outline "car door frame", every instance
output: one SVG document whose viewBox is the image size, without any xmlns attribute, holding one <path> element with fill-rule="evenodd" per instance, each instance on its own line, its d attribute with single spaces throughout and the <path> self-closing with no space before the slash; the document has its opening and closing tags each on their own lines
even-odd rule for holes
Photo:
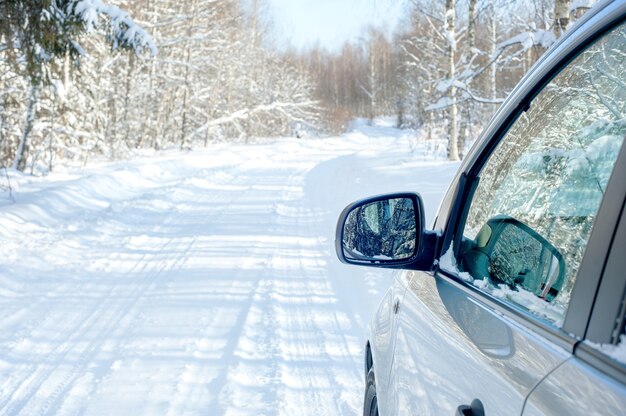
<svg viewBox="0 0 626 416">
<path fill-rule="evenodd" d="M 626 385 L 626 363 L 617 361 L 609 357 L 598 345 L 616 345 L 621 341 L 620 337 L 624 335 L 624 327 L 626 323 L 626 279 L 624 275 L 626 268 L 626 257 L 623 252 L 626 245 L 626 146 L 623 146 L 620 153 L 621 165 L 616 167 L 613 173 L 615 179 L 613 197 L 617 200 L 614 206 L 621 205 L 618 215 L 619 219 L 612 234 L 610 252 L 604 264 L 603 272 L 600 280 L 588 323 L 585 336 L 585 342 L 577 344 L 574 354 L 577 359 Z"/>
</svg>

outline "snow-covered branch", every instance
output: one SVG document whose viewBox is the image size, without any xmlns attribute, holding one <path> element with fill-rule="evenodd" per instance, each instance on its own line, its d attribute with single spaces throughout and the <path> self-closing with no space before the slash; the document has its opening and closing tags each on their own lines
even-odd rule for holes
<svg viewBox="0 0 626 416">
<path fill-rule="evenodd" d="M 300 118 L 289 112 L 286 110 L 299 110 L 311 108 L 320 104 L 316 101 L 306 101 L 304 102 L 276 102 L 268 104 L 259 105 L 251 109 L 242 109 L 221 117 L 209 120 L 199 127 L 193 132 L 193 135 L 197 135 L 203 132 L 208 128 L 225 124 L 235 123 L 237 121 L 245 120 L 256 114 L 263 113 L 268 113 L 274 111 L 279 111 L 295 121 L 300 121 Z M 208 116 L 206 112 L 204 116 Z"/>
<path fill-rule="evenodd" d="M 147 48 L 153 56 L 156 56 L 158 51 L 153 39 L 148 33 L 129 16 L 129 14 L 116 6 L 103 3 L 101 0 L 77 0 L 69 4 L 68 8 L 70 12 L 81 19 L 85 26 L 88 32 L 100 28 L 100 16 L 103 15 L 110 20 L 108 24 L 112 34 L 111 41 L 114 48 L 123 47 L 129 47 L 135 50 L 136 53 L 140 53 Z"/>
</svg>

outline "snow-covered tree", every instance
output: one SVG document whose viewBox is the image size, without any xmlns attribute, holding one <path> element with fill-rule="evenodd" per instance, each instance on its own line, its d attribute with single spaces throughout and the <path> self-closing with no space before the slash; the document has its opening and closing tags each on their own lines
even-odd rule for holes
<svg viewBox="0 0 626 416">
<path fill-rule="evenodd" d="M 31 146 L 31 134 L 35 124 L 37 108 L 44 85 L 49 84 L 55 76 L 56 69 L 63 66 L 58 63 L 69 56 L 77 62 L 83 54 L 83 49 L 80 43 L 80 36 L 87 32 L 100 31 L 105 34 L 113 48 L 127 48 L 140 52 L 146 48 L 156 55 L 156 48 L 149 35 L 130 18 L 128 14 L 118 7 L 106 4 L 98 0 L 65 0 L 51 1 L 17 0 L 4 3 L 0 15 L 0 50 L 7 65 L 7 70 L 27 80 L 28 86 L 27 102 L 20 136 L 17 146 L 14 150 L 13 167 L 21 170 L 25 169 Z"/>
<path fill-rule="evenodd" d="M 411 0 L 412 7 L 410 27 L 405 32 L 398 35 L 396 43 L 400 54 L 401 76 L 403 110 L 412 111 L 417 125 L 424 124 L 430 132 L 434 125 L 445 125 L 450 159 L 462 157 L 466 141 L 472 137 L 472 132 L 478 131 L 533 63 L 556 39 L 555 33 L 562 33 L 556 27 L 565 28 L 569 17 L 578 17 L 589 5 L 590 1 L 583 0 L 570 7 L 569 1 L 541 0 L 528 4 L 498 0 L 473 0 L 459 1 L 447 0 L 445 5 L 424 0 Z"/>
<path fill-rule="evenodd" d="M 160 148 L 171 145 L 187 148 L 214 140 L 242 137 L 289 134 L 295 124 L 315 125 L 319 111 L 313 95 L 313 81 L 290 57 L 273 51 L 267 40 L 267 22 L 260 18 L 263 3 L 259 0 L 257 9 L 243 8 L 238 1 L 204 0 L 153 0 L 146 2 L 118 0 L 113 7 L 98 0 L 52 1 L 42 2 L 19 1 L 0 11 L 0 153 L 4 166 L 51 168 L 58 159 L 73 159 L 85 162 L 94 155 L 103 154 L 114 158 L 140 147 Z M 25 29 L 37 25 L 39 29 L 29 32 Z M 126 49 L 134 49 L 136 53 L 121 53 Z M 105 36 L 90 36 L 94 32 Z"/>
</svg>

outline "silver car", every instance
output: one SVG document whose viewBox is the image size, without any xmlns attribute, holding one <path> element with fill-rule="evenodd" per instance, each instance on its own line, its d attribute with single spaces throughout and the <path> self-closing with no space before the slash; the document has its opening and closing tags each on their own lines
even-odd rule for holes
<svg viewBox="0 0 626 416">
<path fill-rule="evenodd" d="M 417 193 L 384 195 L 353 203 L 342 212 L 336 234 L 336 252 L 343 262 L 356 265 L 400 269 L 372 319 L 365 350 L 365 415 L 626 415 L 626 337 L 624 333 L 626 309 L 626 148 L 623 144 L 626 133 L 626 1 L 612 1 L 596 5 L 533 68 L 504 103 L 464 161 L 442 203 L 431 230 L 425 230 L 422 200 Z"/>
</svg>

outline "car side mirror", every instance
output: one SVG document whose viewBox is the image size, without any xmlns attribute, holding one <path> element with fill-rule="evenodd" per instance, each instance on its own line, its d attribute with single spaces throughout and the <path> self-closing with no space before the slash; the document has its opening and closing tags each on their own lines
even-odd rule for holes
<svg viewBox="0 0 626 416">
<path fill-rule="evenodd" d="M 337 225 L 335 246 L 338 257 L 343 263 L 377 267 L 417 269 L 417 263 L 423 250 L 424 230 L 424 213 L 422 200 L 418 194 L 410 193 L 403 193 L 378 196 L 353 203 L 345 208 L 341 214 Z"/>
</svg>

